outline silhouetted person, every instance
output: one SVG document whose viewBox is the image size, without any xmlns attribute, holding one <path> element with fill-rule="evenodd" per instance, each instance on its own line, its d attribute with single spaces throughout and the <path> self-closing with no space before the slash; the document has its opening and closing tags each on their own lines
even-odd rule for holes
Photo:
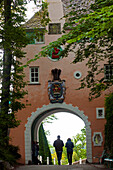
<svg viewBox="0 0 113 170">
<path fill-rule="evenodd" d="M 36 164 L 40 164 L 41 166 L 41 162 L 38 158 L 39 152 L 39 142 L 36 142 L 36 154 L 35 152 L 36 156 Z"/>
<path fill-rule="evenodd" d="M 32 162 L 34 165 L 35 161 L 35 141 L 33 141 L 32 144 Z"/>
<path fill-rule="evenodd" d="M 64 144 L 62 140 L 60 140 L 60 136 L 58 134 L 57 138 L 58 139 L 54 141 L 53 145 L 55 148 L 57 156 L 59 166 L 61 164 L 60 161 L 61 163 L 62 153 Z"/>
<path fill-rule="evenodd" d="M 34 164 L 36 165 L 41 164 L 40 160 L 38 160 L 39 150 L 39 146 L 38 142 L 34 142 L 33 140 L 32 153 L 32 159 Z"/>
<path fill-rule="evenodd" d="M 65 146 L 67 149 L 67 154 L 69 165 L 72 165 L 72 157 L 74 145 L 70 138 L 68 138 Z"/>
</svg>

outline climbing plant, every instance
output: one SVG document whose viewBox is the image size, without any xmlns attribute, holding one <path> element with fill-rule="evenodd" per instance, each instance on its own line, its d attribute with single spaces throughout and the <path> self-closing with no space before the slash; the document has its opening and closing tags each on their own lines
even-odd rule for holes
<svg viewBox="0 0 113 170">
<path fill-rule="evenodd" d="M 105 117 L 107 121 L 105 125 L 105 148 L 106 150 L 110 155 L 111 156 L 113 157 L 113 93 L 111 93 L 106 97 L 105 102 L 105 107 L 106 113 Z"/>
</svg>

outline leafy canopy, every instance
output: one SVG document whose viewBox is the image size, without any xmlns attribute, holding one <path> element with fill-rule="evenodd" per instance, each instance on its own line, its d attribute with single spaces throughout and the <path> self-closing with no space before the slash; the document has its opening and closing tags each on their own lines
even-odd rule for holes
<svg viewBox="0 0 113 170">
<path fill-rule="evenodd" d="M 3 59 L 0 60 L 0 73 L 2 85 L 2 87 L 0 90 L 0 144 L 0 160 L 3 160 L 8 162 L 11 164 L 15 163 L 17 158 L 21 157 L 20 156 L 17 152 L 19 151 L 18 147 L 15 147 L 9 144 L 10 139 L 9 136 L 9 128 L 13 128 L 18 126 L 20 122 L 21 121 L 17 120 L 16 113 L 20 110 L 26 106 L 20 102 L 27 93 L 25 89 L 26 82 L 23 81 L 24 76 L 23 69 L 24 68 L 20 67 L 22 65 L 21 60 L 25 55 L 25 54 L 22 50 L 22 48 L 26 46 L 29 42 L 30 40 L 27 38 L 26 33 L 22 26 L 23 22 L 25 22 L 25 10 L 26 12 L 25 4 L 29 2 L 31 0 L 1 0 L 0 3 L 0 37 L 1 39 L 0 44 L 0 48 L 2 48 L 3 52 Z M 44 16 L 45 18 L 48 13 L 47 12 L 46 6 L 47 8 L 47 3 L 42 2 L 41 4 Z M 48 22 L 43 19 L 44 20 L 42 22 L 46 24 Z M 34 0 L 35 3 L 39 2 L 39 1 Z M 37 4 L 40 5 L 39 3 Z"/>
</svg>

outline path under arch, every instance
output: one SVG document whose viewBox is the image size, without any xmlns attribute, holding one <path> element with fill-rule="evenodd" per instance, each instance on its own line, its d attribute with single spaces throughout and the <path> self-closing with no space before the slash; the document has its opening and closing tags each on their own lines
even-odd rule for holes
<svg viewBox="0 0 113 170">
<path fill-rule="evenodd" d="M 31 130 L 33 123 L 34 125 L 34 137 L 36 140 L 37 136 L 35 135 L 40 124 L 44 119 L 50 115 L 55 113 L 58 112 L 68 112 L 73 114 L 77 116 L 83 120 L 85 124 L 86 130 L 86 145 L 87 159 L 91 164 L 92 160 L 92 153 L 91 136 L 91 130 L 90 125 L 91 125 L 89 121 L 87 116 L 85 116 L 83 111 L 79 110 L 79 108 L 77 107 L 72 106 L 72 104 L 68 104 L 64 103 L 61 104 L 57 103 L 55 104 L 51 104 L 45 105 L 44 104 L 42 108 L 37 108 L 36 112 L 32 112 L 30 118 L 29 116 L 28 121 L 26 125 L 25 126 L 26 130 L 25 128 L 25 163 L 28 164 L 28 161 L 31 160 L 32 160 L 31 151 Z"/>
<path fill-rule="evenodd" d="M 97 164 L 93 165 L 95 164 L 79 164 L 75 165 L 60 165 L 62 166 L 56 165 L 28 165 L 17 167 L 16 170 L 38 170 L 36 169 L 41 170 L 56 170 L 60 169 L 65 170 L 109 170 L 109 168 L 107 168 L 103 165 Z"/>
</svg>

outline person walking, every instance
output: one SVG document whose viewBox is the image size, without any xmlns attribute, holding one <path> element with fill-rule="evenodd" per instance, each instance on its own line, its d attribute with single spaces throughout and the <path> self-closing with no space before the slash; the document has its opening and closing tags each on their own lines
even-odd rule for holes
<svg viewBox="0 0 113 170">
<path fill-rule="evenodd" d="M 37 142 L 33 141 L 32 150 L 32 160 L 33 164 L 37 165 L 42 163 L 40 161 L 39 159 L 38 161 L 39 149 L 39 142 Z"/>
<path fill-rule="evenodd" d="M 74 145 L 70 138 L 68 138 L 65 146 L 67 149 L 67 156 L 69 165 L 72 165 L 72 157 Z"/>
<path fill-rule="evenodd" d="M 61 161 L 63 148 L 64 144 L 62 140 L 60 139 L 60 135 L 58 135 L 57 138 L 58 139 L 54 141 L 53 145 L 55 148 L 57 156 L 58 161 L 58 165 L 61 165 Z"/>
</svg>

